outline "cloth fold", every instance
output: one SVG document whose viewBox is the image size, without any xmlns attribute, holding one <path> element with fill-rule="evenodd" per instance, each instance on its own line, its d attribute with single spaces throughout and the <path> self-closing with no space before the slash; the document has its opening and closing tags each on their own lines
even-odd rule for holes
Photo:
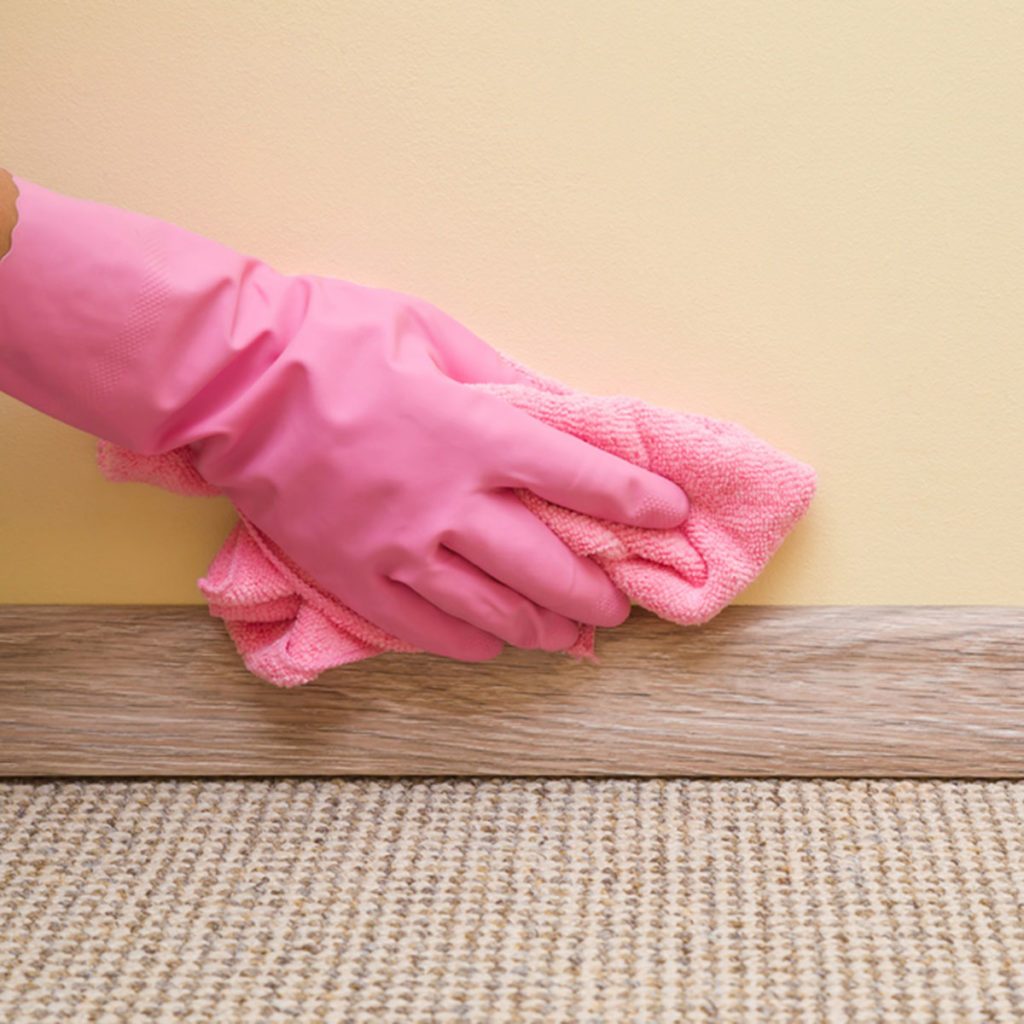
<svg viewBox="0 0 1024 1024">
<path fill-rule="evenodd" d="M 574 553 L 592 558 L 633 602 L 678 625 L 698 625 L 711 619 L 757 576 L 810 505 L 818 483 L 815 470 L 732 422 L 661 408 L 629 396 L 589 396 L 504 357 L 521 371 L 524 384 L 466 384 L 495 394 L 538 419 L 678 483 L 690 499 L 690 515 L 678 529 L 653 530 L 612 523 L 552 504 L 523 489 L 517 495 Z M 197 584 L 207 600 L 211 615 L 221 618 L 247 669 L 261 679 L 284 688 L 308 683 L 326 670 L 389 651 L 419 651 L 376 626 L 318 586 L 269 538 L 239 511 L 239 520 Z M 220 494 L 197 473 L 186 447 L 161 455 L 140 455 L 101 438 L 96 461 L 107 480 L 148 483 L 184 495 L 209 496 Z M 582 625 L 576 642 L 563 653 L 597 663 L 594 626 Z"/>
</svg>

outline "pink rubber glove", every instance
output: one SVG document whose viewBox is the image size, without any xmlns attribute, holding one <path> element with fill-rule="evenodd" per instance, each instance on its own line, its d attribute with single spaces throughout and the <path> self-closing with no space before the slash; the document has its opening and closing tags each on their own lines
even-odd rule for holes
<svg viewBox="0 0 1024 1024">
<path fill-rule="evenodd" d="M 14 175 L 20 194 L 11 250 L 0 263 L 0 389 L 59 420 L 138 452 L 156 455 L 188 444 L 203 478 L 218 488 L 318 583 L 373 623 L 424 650 L 472 662 L 497 656 L 504 643 L 561 651 L 576 640 L 579 622 L 612 627 L 628 617 L 630 603 L 593 561 L 576 555 L 520 501 L 513 489 L 526 487 L 547 500 L 594 516 L 643 527 L 670 528 L 685 519 L 689 503 L 676 484 L 538 421 L 502 400 L 463 385 L 470 382 L 515 382 L 521 375 L 508 360 L 442 311 L 419 298 L 316 275 L 284 275 L 261 261 L 154 217 L 64 195 Z"/>
</svg>

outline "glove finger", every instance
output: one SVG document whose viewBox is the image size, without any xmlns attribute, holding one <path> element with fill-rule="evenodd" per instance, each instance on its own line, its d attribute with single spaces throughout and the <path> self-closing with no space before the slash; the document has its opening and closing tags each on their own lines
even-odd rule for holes
<svg viewBox="0 0 1024 1024">
<path fill-rule="evenodd" d="M 522 418 L 510 418 L 511 432 L 500 458 L 496 458 L 503 486 L 524 487 L 550 502 L 602 519 L 643 528 L 666 529 L 681 525 L 689 511 L 689 501 L 682 489 L 672 481 L 543 422 L 518 409 L 514 409 Z"/>
<path fill-rule="evenodd" d="M 390 577 L 410 587 L 435 606 L 521 648 L 553 651 L 564 650 L 575 642 L 579 634 L 579 626 L 567 618 L 543 608 L 491 577 L 459 555 L 441 547 L 434 557 L 394 570 Z"/>
<path fill-rule="evenodd" d="M 575 621 L 601 626 L 618 626 L 629 616 L 630 602 L 593 560 L 576 554 L 510 491 L 483 494 L 463 515 L 464 522 L 441 535 L 444 545 L 540 607 Z"/>
<path fill-rule="evenodd" d="M 401 639 L 427 652 L 461 661 L 477 662 L 490 660 L 500 654 L 503 648 L 502 639 L 440 609 L 403 583 L 381 576 L 376 576 L 360 589 L 359 606 L 351 605 L 367 619 Z"/>
</svg>

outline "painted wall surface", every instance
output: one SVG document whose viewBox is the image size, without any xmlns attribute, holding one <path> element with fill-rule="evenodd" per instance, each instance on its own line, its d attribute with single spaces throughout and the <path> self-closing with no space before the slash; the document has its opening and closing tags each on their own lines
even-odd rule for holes
<svg viewBox="0 0 1024 1024">
<path fill-rule="evenodd" d="M 156 214 L 266 259 L 283 271 L 324 273 L 423 295 L 523 362 L 591 393 L 621 393 L 738 422 L 818 468 L 821 488 L 809 514 L 740 603 L 1024 603 L 1024 4 L 991 0 L 778 0 L 556 0 L 401 2 L 394 0 L 181 0 L 168 2 L 5 0 L 0 18 L 0 165 L 52 188 Z M 186 498 L 102 478 L 92 462 L 94 439 L 0 395 L 0 602 L 202 602 L 195 584 L 235 519 L 227 499 Z"/>
</svg>

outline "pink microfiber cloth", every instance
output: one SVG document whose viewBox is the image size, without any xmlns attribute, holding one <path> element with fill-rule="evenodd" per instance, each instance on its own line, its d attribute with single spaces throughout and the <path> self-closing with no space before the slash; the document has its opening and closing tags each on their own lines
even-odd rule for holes
<svg viewBox="0 0 1024 1024">
<path fill-rule="evenodd" d="M 781 452 L 735 423 L 659 408 L 626 396 L 592 396 L 540 375 L 509 359 L 524 375 L 527 384 L 466 384 L 495 394 L 542 421 L 678 483 L 690 499 L 690 514 L 678 529 L 654 530 L 616 524 L 552 504 L 523 489 L 515 492 L 575 553 L 592 558 L 633 602 L 676 624 L 693 626 L 710 620 L 756 577 L 809 506 L 817 485 L 815 469 Z M 325 670 L 389 651 L 419 651 L 371 623 L 317 586 L 280 548 L 241 513 L 238 522 L 198 583 L 213 615 L 222 619 L 249 672 L 284 688 L 308 683 Z M 108 480 L 145 482 L 185 495 L 215 495 L 219 492 L 199 476 L 185 447 L 160 456 L 141 455 L 100 439 L 96 460 Z M 568 655 L 594 662 L 595 627 L 584 624 Z"/>
</svg>

